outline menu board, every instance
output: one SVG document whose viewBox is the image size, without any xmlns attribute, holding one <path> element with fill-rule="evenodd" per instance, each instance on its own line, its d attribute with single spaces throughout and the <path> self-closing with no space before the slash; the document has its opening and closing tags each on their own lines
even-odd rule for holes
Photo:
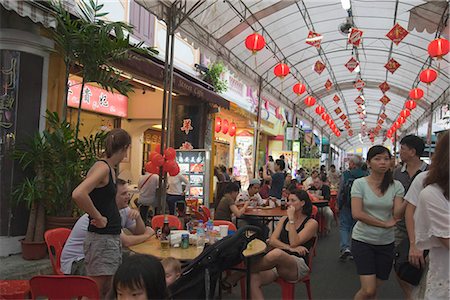
<svg viewBox="0 0 450 300">
<path fill-rule="evenodd" d="M 190 189 L 186 195 L 186 199 L 194 199 L 198 200 L 199 204 L 203 204 L 208 205 L 209 201 L 203 201 L 208 198 L 209 192 L 209 166 L 210 160 L 208 151 L 201 149 L 197 150 L 177 150 L 176 160 L 180 168 L 180 172 L 190 182 Z"/>
</svg>

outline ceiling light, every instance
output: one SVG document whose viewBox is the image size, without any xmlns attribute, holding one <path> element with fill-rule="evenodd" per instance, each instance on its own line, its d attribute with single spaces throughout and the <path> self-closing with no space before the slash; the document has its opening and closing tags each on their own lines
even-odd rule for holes
<svg viewBox="0 0 450 300">
<path fill-rule="evenodd" d="M 343 9 L 348 10 L 349 10 L 351 6 L 350 1 L 351 0 L 341 0 L 341 2 Z"/>
<path fill-rule="evenodd" d="M 162 129 L 162 125 L 160 124 L 154 124 L 156 125 L 152 125 L 152 128 L 158 129 Z"/>
</svg>

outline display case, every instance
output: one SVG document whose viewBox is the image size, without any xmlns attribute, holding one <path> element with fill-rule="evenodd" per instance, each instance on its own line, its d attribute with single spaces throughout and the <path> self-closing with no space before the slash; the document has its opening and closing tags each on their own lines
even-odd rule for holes
<svg viewBox="0 0 450 300">
<path fill-rule="evenodd" d="M 194 150 L 177 150 L 176 160 L 180 168 L 180 172 L 190 182 L 190 188 L 186 195 L 186 202 L 192 202 L 192 200 L 197 200 L 199 204 L 203 204 L 209 207 L 209 195 L 210 161 L 210 152 L 203 149 L 198 149 Z"/>
</svg>

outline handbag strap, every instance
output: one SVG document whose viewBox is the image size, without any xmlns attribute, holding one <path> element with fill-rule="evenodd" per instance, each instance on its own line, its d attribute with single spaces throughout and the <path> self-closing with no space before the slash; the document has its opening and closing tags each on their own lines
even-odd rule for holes
<svg viewBox="0 0 450 300">
<path fill-rule="evenodd" d="M 139 188 L 139 190 L 143 188 L 143 187 L 147 182 L 154 174 L 150 174 L 144 182 Z"/>
</svg>

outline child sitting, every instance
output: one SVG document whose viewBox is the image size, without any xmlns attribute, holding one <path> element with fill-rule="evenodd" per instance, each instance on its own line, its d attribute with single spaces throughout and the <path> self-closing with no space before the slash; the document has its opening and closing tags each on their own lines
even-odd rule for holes
<svg viewBox="0 0 450 300">
<path fill-rule="evenodd" d="M 180 277 L 181 273 L 181 263 L 176 259 L 172 257 L 169 257 L 162 260 L 161 263 L 163 266 L 165 272 L 166 282 L 167 286 L 171 285 L 174 282 Z"/>
</svg>

